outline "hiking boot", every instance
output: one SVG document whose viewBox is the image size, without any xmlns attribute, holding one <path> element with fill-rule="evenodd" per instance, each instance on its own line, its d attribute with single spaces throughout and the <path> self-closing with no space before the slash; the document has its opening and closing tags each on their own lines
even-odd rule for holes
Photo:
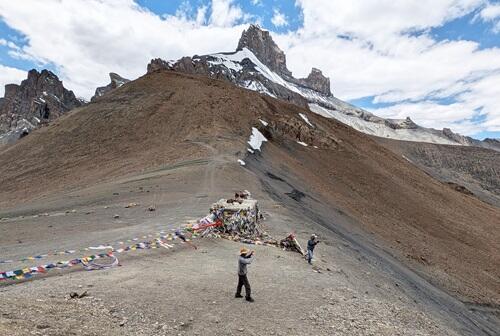
<svg viewBox="0 0 500 336">
<path fill-rule="evenodd" d="M 235 298 L 242 298 L 244 297 L 240 294 L 235 294 Z"/>
<path fill-rule="evenodd" d="M 248 297 L 247 296 L 246 301 L 250 302 L 254 302 L 254 299 L 250 297 Z"/>
</svg>

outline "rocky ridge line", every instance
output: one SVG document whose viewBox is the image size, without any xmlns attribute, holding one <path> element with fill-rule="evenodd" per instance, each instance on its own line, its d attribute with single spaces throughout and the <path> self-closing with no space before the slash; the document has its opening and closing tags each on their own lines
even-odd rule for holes
<svg viewBox="0 0 500 336">
<path fill-rule="evenodd" d="M 312 111 L 330 118 L 335 118 L 364 133 L 401 140 L 484 147 L 500 151 L 500 142 L 496 140 L 481 141 L 455 133 L 448 129 L 439 130 L 422 127 L 418 125 L 409 118 L 403 119 L 387 119 L 376 116 L 372 113 L 347 103 L 333 96 L 330 89 L 330 79 L 324 76 L 319 69 L 313 68 L 307 78 L 295 78 L 287 67 L 285 54 L 276 44 L 268 31 L 263 30 L 257 25 L 250 25 L 248 29 L 244 30 L 238 43 L 236 51 L 189 57 L 183 57 L 176 61 L 168 61 L 158 58 L 151 60 L 147 67 L 147 73 L 164 70 L 171 70 L 191 74 L 201 74 L 211 78 L 225 80 L 244 88 L 252 90 L 293 103 L 302 107 L 309 107 Z"/>
</svg>

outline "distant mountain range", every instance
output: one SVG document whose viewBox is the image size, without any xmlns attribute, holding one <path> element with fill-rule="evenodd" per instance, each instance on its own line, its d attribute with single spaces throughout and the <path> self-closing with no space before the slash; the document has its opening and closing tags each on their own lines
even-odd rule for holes
<svg viewBox="0 0 500 336">
<path fill-rule="evenodd" d="M 191 74 L 201 74 L 212 78 L 225 80 L 247 89 L 255 91 L 305 107 L 316 113 L 329 118 L 334 118 L 364 133 L 379 137 L 407 141 L 454 145 L 476 146 L 500 151 L 500 139 L 492 139 L 478 140 L 452 132 L 449 128 L 438 130 L 419 126 L 410 119 L 386 119 L 336 98 L 331 92 L 329 78 L 325 77 L 319 69 L 313 68 L 307 78 L 295 78 L 287 67 L 285 53 L 276 45 L 268 31 L 262 30 L 258 25 L 251 25 L 242 34 L 236 51 L 189 57 L 168 61 L 158 58 L 151 60 L 147 67 L 147 73 L 162 70 L 171 70 Z M 19 85 L 12 84 L 6 85 L 5 97 L 0 99 L 0 144 L 10 143 L 27 134 L 37 127 L 51 121 L 75 107 L 81 106 L 84 102 L 76 98 L 73 92 L 66 90 L 59 79 L 51 71 L 44 70 L 40 73 L 32 69 L 28 74 L 28 78 Z M 110 73 L 111 84 L 96 89 L 93 101 L 130 81 L 115 73 Z"/>
<path fill-rule="evenodd" d="M 196 74 L 202 74 L 213 78 L 227 80 L 241 87 L 252 90 L 277 98 L 292 102 L 300 106 L 307 106 L 314 112 L 329 118 L 334 118 L 364 133 L 380 137 L 400 140 L 455 145 L 475 146 L 500 150 L 500 141 L 496 139 L 487 139 L 481 141 L 455 133 L 447 128 L 440 130 L 422 127 L 413 122 L 410 118 L 402 119 L 385 119 L 343 101 L 333 96 L 330 90 L 330 80 L 323 75 L 320 69 L 313 68 L 307 78 L 296 79 L 286 66 L 286 56 L 273 40 L 268 31 L 264 31 L 258 25 L 251 25 L 241 36 L 236 51 L 189 57 L 184 57 L 176 61 L 167 61 L 158 58 L 151 60 L 147 68 L 148 73 L 164 69 Z"/>
</svg>

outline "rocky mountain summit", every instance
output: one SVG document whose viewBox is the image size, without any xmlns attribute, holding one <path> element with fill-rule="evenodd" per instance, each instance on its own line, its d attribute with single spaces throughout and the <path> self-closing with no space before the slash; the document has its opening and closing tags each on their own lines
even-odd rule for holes
<svg viewBox="0 0 500 336">
<path fill-rule="evenodd" d="M 202 74 L 212 78 L 226 80 L 245 88 L 267 94 L 271 96 L 292 102 L 299 106 L 306 107 L 308 103 L 307 96 L 317 95 L 334 98 L 330 91 L 330 80 L 324 76 L 319 69 L 313 68 L 307 78 L 296 79 L 287 68 L 285 54 L 274 42 L 268 31 L 264 31 L 258 25 L 252 25 L 243 32 L 235 52 L 225 52 L 216 54 L 188 57 L 184 57 L 176 61 L 166 61 L 159 58 L 151 60 L 147 68 L 148 73 L 161 70 L 172 70 L 187 73 Z"/>
<path fill-rule="evenodd" d="M 245 50 L 245 48 L 253 52 L 258 59 L 270 69 L 288 81 L 298 85 L 321 93 L 327 96 L 331 96 L 330 85 L 330 80 L 322 74 L 321 70 L 312 67 L 311 73 L 305 78 L 297 79 L 292 76 L 292 72 L 287 68 L 286 61 L 286 55 L 277 45 L 273 40 L 268 31 L 264 31 L 258 25 L 251 25 L 248 29 L 243 32 L 237 47 L 236 52 Z"/>
<path fill-rule="evenodd" d="M 500 150 L 500 143 L 494 140 L 486 141 L 481 141 L 454 133 L 449 129 L 438 130 L 422 127 L 413 122 L 410 118 L 402 119 L 388 119 L 379 117 L 370 112 L 347 103 L 333 96 L 330 87 L 330 79 L 324 76 L 319 69 L 313 68 L 307 78 L 295 78 L 287 67 L 285 54 L 273 40 L 269 32 L 261 29 L 258 25 L 250 25 L 248 29 L 243 31 L 237 47 L 236 51 L 189 57 L 184 57 L 176 61 L 168 61 L 158 58 L 151 60 L 147 67 L 147 73 L 164 70 L 170 70 L 193 74 L 201 74 L 212 78 L 226 80 L 244 88 L 252 90 L 293 103 L 302 107 L 308 107 L 312 111 L 329 118 L 334 118 L 362 132 L 375 136 L 400 140 L 456 145 L 476 146 Z"/>
<path fill-rule="evenodd" d="M 245 48 L 250 50 L 254 53 L 256 57 L 269 67 L 273 71 L 280 75 L 292 76 L 292 73 L 287 69 L 285 53 L 281 50 L 273 40 L 268 31 L 264 31 L 255 25 L 251 25 L 248 29 L 243 31 L 237 47 L 236 52 L 244 50 Z"/>
<path fill-rule="evenodd" d="M 102 96 L 108 92 L 109 92 L 131 81 L 130 80 L 122 77 L 119 74 L 111 72 L 109 75 L 110 79 L 110 83 L 107 85 L 102 87 L 98 87 L 95 92 L 94 96 L 91 99 L 91 101 L 95 101 L 95 99 Z"/>
<path fill-rule="evenodd" d="M 47 70 L 38 71 L 34 69 L 29 71 L 27 79 L 23 80 L 20 85 L 14 84 L 9 84 L 5 86 L 5 94 L 3 98 L 0 98 L 0 144 L 10 143 L 29 133 L 34 129 L 57 118 L 72 109 L 80 106 L 84 103 L 75 97 L 73 92 L 64 88 L 63 84 L 55 74 Z"/>
</svg>

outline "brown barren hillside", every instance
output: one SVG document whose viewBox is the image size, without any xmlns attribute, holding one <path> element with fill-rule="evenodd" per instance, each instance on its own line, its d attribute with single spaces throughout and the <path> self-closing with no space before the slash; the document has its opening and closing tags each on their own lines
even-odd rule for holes
<svg viewBox="0 0 500 336">
<path fill-rule="evenodd" d="M 453 187 L 458 185 L 466 188 L 480 199 L 495 206 L 500 207 L 500 152 L 489 149 L 470 146 L 459 146 L 403 141 L 399 141 L 375 137 L 376 141 L 398 154 L 403 156 L 411 162 L 434 177 Z"/>
<path fill-rule="evenodd" d="M 265 189 L 292 209 L 301 212 L 324 226 L 335 226 L 338 213 L 352 221 L 342 229 L 357 231 L 384 246 L 390 252 L 432 280 L 465 300 L 498 305 L 500 301 L 499 281 L 500 273 L 500 211 L 476 198 L 459 193 L 438 182 L 399 156 L 378 144 L 370 138 L 334 120 L 321 117 L 299 107 L 245 90 L 224 82 L 197 76 L 162 71 L 152 73 L 131 82 L 37 131 L 0 153 L 0 205 L 3 209 L 62 191 L 86 186 L 148 170 L 160 169 L 165 165 L 210 157 L 214 150 L 249 162 L 246 167 L 259 177 Z M 246 152 L 246 144 L 252 127 L 258 127 L 270 142 L 263 144 L 262 153 L 251 155 Z M 200 139 L 212 139 L 213 146 L 205 146 Z M 306 114 L 313 126 L 304 122 L 299 113 Z M 267 122 L 267 127 L 259 122 L 259 118 Z M 304 147 L 297 140 L 309 145 Z"/>
</svg>

